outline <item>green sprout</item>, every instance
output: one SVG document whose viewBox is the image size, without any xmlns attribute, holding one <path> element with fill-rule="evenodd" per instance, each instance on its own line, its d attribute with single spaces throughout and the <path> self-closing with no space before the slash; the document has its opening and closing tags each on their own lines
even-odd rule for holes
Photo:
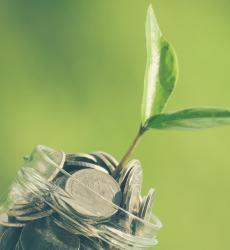
<svg viewBox="0 0 230 250">
<path fill-rule="evenodd" d="M 146 36 L 147 58 L 142 105 L 141 120 L 140 127 L 134 140 L 126 153 L 121 160 L 117 169 L 117 173 L 126 167 L 128 160 L 145 132 L 151 129 L 170 130 L 194 130 L 215 127 L 230 124 L 230 109 L 209 107 L 191 108 L 168 113 L 162 113 L 175 87 L 178 76 L 178 66 L 176 54 L 171 44 L 166 40 L 162 34 L 152 7 L 152 5 L 150 5 L 147 12 L 146 23 Z"/>
</svg>

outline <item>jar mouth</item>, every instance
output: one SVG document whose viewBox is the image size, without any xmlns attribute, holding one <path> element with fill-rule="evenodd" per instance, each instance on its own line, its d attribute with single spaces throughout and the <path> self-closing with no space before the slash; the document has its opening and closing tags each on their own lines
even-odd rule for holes
<svg viewBox="0 0 230 250">
<path fill-rule="evenodd" d="M 3 225 L 22 226 L 27 223 L 27 218 L 21 210 L 21 207 L 37 218 L 43 218 L 45 214 L 52 217 L 55 223 L 59 226 L 73 234 L 86 235 L 103 241 L 106 243 L 119 249 L 141 249 L 150 247 L 157 244 L 157 233 L 162 226 L 160 220 L 152 213 L 149 221 L 143 219 L 131 213 L 100 194 L 80 180 L 74 177 L 69 173 L 63 169 L 65 155 L 58 164 L 45 154 L 41 147 L 38 151 L 42 160 L 49 161 L 48 167 L 53 168 L 54 173 L 60 173 L 63 179 L 71 177 L 71 184 L 83 189 L 100 204 L 101 209 L 112 209 L 116 212 L 109 218 L 104 218 L 97 220 L 93 218 L 84 216 L 82 211 L 87 211 L 89 215 L 95 211 L 89 207 L 82 206 L 79 213 L 79 205 L 76 206 L 76 197 L 72 194 L 56 184 L 55 181 L 51 181 L 42 174 L 37 167 L 32 166 L 28 167 L 28 163 L 17 172 L 16 178 L 11 187 L 7 199 L 2 204 L 0 208 L 0 213 L 7 216 L 0 218 Z M 9 215 L 15 213 L 17 216 L 15 221 L 11 219 Z M 27 203 L 28 207 L 24 208 Z"/>
</svg>

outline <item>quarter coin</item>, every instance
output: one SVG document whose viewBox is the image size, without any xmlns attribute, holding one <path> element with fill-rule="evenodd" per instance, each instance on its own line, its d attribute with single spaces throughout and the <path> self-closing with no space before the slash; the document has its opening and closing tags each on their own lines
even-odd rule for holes
<svg viewBox="0 0 230 250">
<path fill-rule="evenodd" d="M 81 215 L 95 220 L 104 220 L 110 217 L 116 213 L 117 209 L 113 204 L 120 205 L 122 196 L 118 183 L 109 175 L 100 171 L 93 169 L 83 169 L 73 174 L 68 180 L 66 184 L 65 189 L 70 195 L 73 199 L 68 199 L 69 204 Z"/>
</svg>

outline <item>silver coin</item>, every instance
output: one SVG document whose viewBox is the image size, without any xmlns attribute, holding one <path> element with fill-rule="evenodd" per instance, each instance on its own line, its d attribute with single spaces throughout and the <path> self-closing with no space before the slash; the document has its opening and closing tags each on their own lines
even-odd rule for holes
<svg viewBox="0 0 230 250">
<path fill-rule="evenodd" d="M 21 223 L 16 221 L 16 220 L 13 219 L 15 218 L 10 219 L 12 218 L 5 213 L 1 213 L 3 214 L 0 214 L 0 225 L 6 227 L 17 227 L 15 228 L 24 227 L 25 225 L 25 223 Z"/>
<path fill-rule="evenodd" d="M 77 154 L 66 154 L 66 160 L 67 164 L 69 162 L 73 162 L 82 161 L 90 163 L 97 163 L 97 161 L 95 157 L 89 154 L 79 153 L 75 153 Z"/>
<path fill-rule="evenodd" d="M 20 212 L 28 209 L 32 209 L 35 207 L 30 204 L 32 203 L 28 203 L 24 205 L 16 204 L 12 204 L 11 208 L 10 206 L 8 210 L 9 211 L 13 211 L 11 212 L 18 211 L 20 214 Z"/>
<path fill-rule="evenodd" d="M 142 184 L 143 178 L 143 173 L 141 165 L 139 161 L 137 160 L 133 160 L 131 165 L 133 165 L 133 167 L 130 171 L 128 175 L 127 179 L 125 183 L 123 195 L 123 206 L 128 212 L 133 213 L 137 210 L 138 202 L 139 204 L 139 199 L 141 191 Z"/>
<path fill-rule="evenodd" d="M 9 208 L 9 212 L 18 212 L 20 214 L 29 213 L 34 211 L 35 212 L 40 212 L 48 209 L 49 208 L 45 201 L 40 199 L 41 198 L 35 197 L 30 197 L 32 198 L 27 201 L 24 202 L 26 203 L 18 203 L 18 201 L 17 201 Z M 31 196 L 33 195 L 32 193 Z"/>
<path fill-rule="evenodd" d="M 90 168 L 104 172 L 108 174 L 108 170 L 107 170 L 98 164 L 85 162 L 81 161 L 71 162 L 69 160 L 68 164 L 72 167 L 70 168 L 67 167 L 69 169 L 67 169 L 68 171 L 67 172 L 71 171 L 69 170 L 73 171 L 76 170 L 74 171 L 81 170 L 83 168 Z M 66 168 L 66 167 L 65 165 L 65 170 Z"/>
<path fill-rule="evenodd" d="M 27 190 L 25 190 L 25 188 L 21 186 L 21 184 L 17 182 L 17 178 L 16 180 L 11 187 L 10 191 L 8 195 L 9 200 L 13 201 L 11 202 L 13 203 L 9 204 L 10 207 L 13 206 L 23 207 L 29 204 L 30 206 L 30 200 L 32 200 L 33 195 Z"/>
<path fill-rule="evenodd" d="M 53 205 L 54 206 L 53 209 L 57 211 L 58 210 L 60 210 L 64 212 L 67 210 L 68 212 L 68 208 L 65 203 L 63 199 L 63 197 L 68 198 L 69 198 L 69 197 L 64 190 L 60 189 L 61 190 L 57 190 L 52 194 L 51 195 L 51 202 Z"/>
<path fill-rule="evenodd" d="M 144 197 L 142 202 L 141 205 L 140 209 L 139 214 L 138 216 L 144 220 L 149 221 L 151 217 L 151 213 L 153 201 L 154 199 L 155 189 L 151 188 L 148 193 L 146 197 Z"/>
<path fill-rule="evenodd" d="M 119 162 L 118 163 L 117 159 L 115 159 L 112 155 L 107 153 L 108 152 L 101 151 L 97 151 L 106 157 L 114 166 L 116 168 L 118 166 Z"/>
<path fill-rule="evenodd" d="M 6 213 L 10 216 L 19 217 L 28 216 L 36 214 L 40 214 L 44 212 L 45 213 L 52 213 L 52 209 L 47 206 L 42 208 L 41 208 L 38 206 L 31 206 L 31 207 L 23 209 L 22 208 L 18 209 L 13 208 L 9 209 L 10 210 Z"/>
<path fill-rule="evenodd" d="M 35 220 L 50 216 L 53 212 L 54 211 L 50 209 L 50 210 L 45 211 L 41 212 L 33 212 L 28 214 L 24 214 L 19 216 L 15 216 L 16 220 L 20 222 L 26 222 Z"/>
<path fill-rule="evenodd" d="M 37 171 L 42 177 L 49 181 L 53 180 L 55 177 L 63 167 L 65 160 L 65 153 L 61 151 L 57 151 L 46 146 L 42 145 L 37 145 L 39 146 L 36 146 L 29 159 L 25 162 L 25 166 L 27 167 L 31 167 Z"/>
<path fill-rule="evenodd" d="M 128 176 L 130 172 L 133 168 L 135 165 L 136 160 L 130 160 L 132 161 L 128 162 L 127 167 L 122 170 L 115 178 L 121 187 L 121 189 L 123 189 L 126 182 Z"/>
<path fill-rule="evenodd" d="M 95 220 L 104 220 L 110 217 L 117 212 L 117 208 L 112 204 L 120 205 L 121 200 L 122 196 L 118 183 L 109 175 L 100 171 L 92 169 L 85 169 L 78 171 L 69 178 L 66 184 L 65 190 L 70 194 L 71 198 L 67 201 L 77 212 L 85 217 L 93 218 Z"/>
<path fill-rule="evenodd" d="M 136 196 L 135 203 L 133 207 L 132 215 L 133 214 L 137 216 L 139 213 L 142 200 L 140 193 L 138 193 L 140 194 Z"/>
<path fill-rule="evenodd" d="M 100 165 L 108 170 L 111 175 L 114 173 L 115 169 L 115 167 L 111 161 L 109 160 L 108 159 L 104 154 L 99 151 L 95 152 L 92 152 L 91 155 L 93 155 L 97 160 Z"/>
<path fill-rule="evenodd" d="M 52 214 L 53 210 L 43 201 L 42 200 L 37 198 L 37 197 L 32 198 L 31 201 L 32 202 L 24 203 L 24 205 L 16 203 L 17 204 L 13 204 L 13 206 L 9 208 L 7 212 L 8 216 L 14 217 L 17 222 L 20 223 L 25 223 L 26 221 L 30 221 L 36 219 L 48 216 L 51 214 Z"/>
<path fill-rule="evenodd" d="M 21 209 L 19 210 L 15 209 L 11 209 L 6 213 L 10 216 L 21 216 L 32 213 L 34 212 L 34 208 L 28 208 L 26 209 Z"/>
<path fill-rule="evenodd" d="M 20 206 L 18 207 L 22 206 L 25 207 L 23 206 L 28 205 L 28 200 L 26 199 L 18 199 L 15 197 L 14 201 L 14 205 L 16 206 Z"/>
<path fill-rule="evenodd" d="M 52 213 L 52 218 L 54 218 L 62 224 L 64 228 L 66 225 L 66 229 L 74 234 L 78 234 L 75 232 L 80 232 L 84 235 L 93 236 L 97 235 L 97 231 L 95 231 L 95 227 L 90 224 L 95 224 L 95 221 L 88 217 L 83 219 L 82 215 L 79 215 L 73 207 L 73 206 L 69 205 L 72 201 L 69 196 L 67 198 L 66 194 L 53 194 L 52 196 L 54 207 L 55 205 L 54 209 L 57 213 Z"/>
<path fill-rule="evenodd" d="M 56 187 L 58 187 L 64 189 L 67 179 L 68 181 L 69 176 L 68 176 L 64 174 L 62 175 L 57 178 L 55 178 L 55 180 L 51 183 Z"/>
<path fill-rule="evenodd" d="M 143 211 L 146 201 L 147 196 L 143 196 L 145 197 L 142 197 L 140 207 L 139 208 L 138 217 L 143 218 L 141 216 L 143 212 Z"/>
</svg>

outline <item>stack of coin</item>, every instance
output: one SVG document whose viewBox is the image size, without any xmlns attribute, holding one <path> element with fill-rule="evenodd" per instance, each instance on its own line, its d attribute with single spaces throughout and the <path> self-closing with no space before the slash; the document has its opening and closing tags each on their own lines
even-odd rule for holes
<svg viewBox="0 0 230 250">
<path fill-rule="evenodd" d="M 107 153 L 99 151 L 88 154 L 79 153 L 73 154 L 65 154 L 60 151 L 56 151 L 44 146 L 37 146 L 30 157 L 26 157 L 26 166 L 19 171 L 17 185 L 22 185 L 16 189 L 21 191 L 13 204 L 4 215 L 4 219 L 0 218 L 1 223 L 0 228 L 0 249 L 24 250 L 37 249 L 122 249 L 144 249 L 156 243 L 155 237 L 147 244 L 147 238 L 142 238 L 145 234 L 145 223 L 150 221 L 154 194 L 154 189 L 150 189 L 146 196 L 141 197 L 141 190 L 143 178 L 143 172 L 139 160 L 132 160 L 118 175 L 116 169 L 119 163 L 114 157 Z M 9 243 L 9 237 L 13 238 Z"/>
</svg>

